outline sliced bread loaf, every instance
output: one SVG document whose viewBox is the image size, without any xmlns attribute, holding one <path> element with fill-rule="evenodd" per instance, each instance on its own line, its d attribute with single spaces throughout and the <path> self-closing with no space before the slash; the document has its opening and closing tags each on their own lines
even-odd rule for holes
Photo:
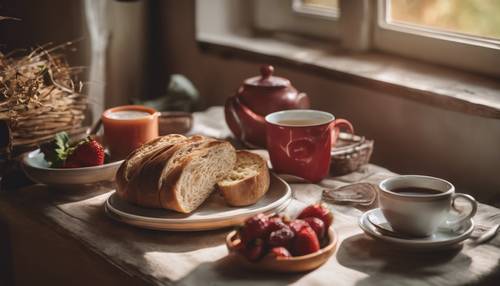
<svg viewBox="0 0 500 286">
<path fill-rule="evenodd" d="M 132 203 L 146 207 L 164 208 L 184 213 L 191 212 L 204 202 L 213 190 L 216 183 L 230 173 L 236 163 L 236 153 L 234 148 L 229 142 L 221 141 L 201 136 L 192 136 L 187 138 L 181 135 L 167 135 L 143 146 L 128 157 L 117 172 L 117 192 L 120 197 Z"/>
<path fill-rule="evenodd" d="M 270 178 L 267 163 L 261 156 L 247 151 L 237 151 L 237 159 L 235 168 L 222 180 L 217 183 L 217 187 L 222 193 L 225 199 L 226 203 L 232 206 L 247 206 L 255 203 L 269 190 Z"/>
</svg>

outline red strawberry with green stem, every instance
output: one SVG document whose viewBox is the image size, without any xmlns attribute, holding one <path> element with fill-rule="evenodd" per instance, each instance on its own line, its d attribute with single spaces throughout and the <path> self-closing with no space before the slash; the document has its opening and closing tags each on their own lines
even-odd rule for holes
<svg viewBox="0 0 500 286">
<path fill-rule="evenodd" d="M 89 137 L 76 145 L 73 150 L 68 156 L 65 163 L 65 168 L 86 167 L 101 165 L 104 163 L 105 154 L 103 146 L 94 139 Z"/>
</svg>

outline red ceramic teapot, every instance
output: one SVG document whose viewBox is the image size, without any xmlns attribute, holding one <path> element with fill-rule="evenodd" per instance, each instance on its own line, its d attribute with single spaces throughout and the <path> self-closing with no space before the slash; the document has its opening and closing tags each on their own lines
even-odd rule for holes
<svg viewBox="0 0 500 286">
<path fill-rule="evenodd" d="M 309 97 L 304 93 L 299 93 L 291 84 L 289 80 L 281 77 L 273 76 L 274 67 L 270 65 L 267 65 L 260 68 L 261 76 L 253 77 L 246 79 L 235 95 L 228 98 L 225 105 L 225 115 L 226 121 L 233 134 L 245 144 L 251 147 L 266 147 L 266 127 L 264 117 L 268 114 L 277 111 L 289 109 L 305 109 L 310 107 Z"/>
</svg>

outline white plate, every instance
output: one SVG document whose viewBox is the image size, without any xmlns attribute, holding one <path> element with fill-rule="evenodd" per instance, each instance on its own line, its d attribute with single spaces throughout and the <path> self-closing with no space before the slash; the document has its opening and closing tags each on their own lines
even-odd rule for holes
<svg viewBox="0 0 500 286">
<path fill-rule="evenodd" d="M 129 203 L 119 198 L 117 194 L 113 193 L 107 200 L 105 204 L 105 209 L 108 215 L 112 218 L 128 224 L 143 228 L 149 229 L 175 231 L 199 231 L 222 228 L 240 224 L 247 218 L 258 213 L 266 213 L 279 212 L 285 209 L 291 200 L 291 190 L 289 185 L 282 179 L 272 174 L 269 191 L 255 204 L 245 207 L 231 207 L 226 204 L 222 196 L 216 191 L 196 210 L 190 214 L 184 214 L 172 211 L 161 209 L 152 209 L 140 207 Z"/>
<path fill-rule="evenodd" d="M 472 220 L 467 221 L 456 230 L 449 227 L 441 226 L 432 236 L 423 238 L 417 238 L 407 239 L 390 236 L 381 233 L 374 225 L 369 222 L 368 217 L 371 214 L 376 216 L 379 221 L 385 219 L 380 209 L 376 208 L 366 212 L 359 218 L 359 225 L 366 234 L 372 237 L 389 243 L 393 243 L 406 248 L 425 249 L 433 249 L 453 246 L 463 241 L 469 237 L 473 230 L 474 224 Z"/>
<path fill-rule="evenodd" d="M 33 151 L 25 153 L 22 158 L 22 168 L 26 175 L 32 180 L 39 183 L 50 185 L 71 185 L 90 184 L 102 181 L 113 180 L 116 173 L 123 160 L 109 163 L 98 166 L 78 168 L 50 168 L 48 162 L 44 159 L 44 155 L 38 149 Z"/>
</svg>

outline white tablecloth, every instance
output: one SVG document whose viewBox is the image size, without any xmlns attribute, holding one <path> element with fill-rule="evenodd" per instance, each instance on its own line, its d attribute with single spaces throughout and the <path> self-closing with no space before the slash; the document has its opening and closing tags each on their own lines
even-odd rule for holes
<svg viewBox="0 0 500 286">
<path fill-rule="evenodd" d="M 8 217 L 9 212 L 16 212 L 16 216 L 25 214 L 31 220 L 43 222 L 47 228 L 56 230 L 60 235 L 77 241 L 85 251 L 92 252 L 130 276 L 152 285 L 256 285 L 283 285 L 287 284 L 306 285 L 458 285 L 500 282 L 500 236 L 485 244 L 476 246 L 468 239 L 461 248 L 450 251 L 424 253 L 403 251 L 367 237 L 358 226 L 357 222 L 364 209 L 358 209 L 351 206 L 331 205 L 335 218 L 334 227 L 339 236 L 338 249 L 328 262 L 317 270 L 300 274 L 275 274 L 250 271 L 241 267 L 227 252 L 223 241 L 228 229 L 205 232 L 178 233 L 143 230 L 114 221 L 107 217 L 103 209 L 103 204 L 112 191 L 112 186 L 101 185 L 81 190 L 50 190 L 45 186 L 37 185 L 0 195 L 0 217 Z M 322 184 L 333 188 L 356 182 L 376 183 L 393 174 L 387 170 L 373 165 L 367 165 L 358 172 L 341 177 L 325 179 Z M 217 137 L 228 136 L 220 108 L 214 108 L 202 113 L 196 113 L 193 133 L 202 133 Z M 322 187 L 310 184 L 291 184 L 294 199 L 287 211 L 292 214 L 305 205 L 321 200 Z M 475 221 L 480 226 L 474 233 L 475 237 L 490 226 L 500 222 L 500 210 L 481 203 Z M 51 267 L 49 263 L 39 267 Z M 78 272 L 74 277 L 78 280 Z"/>
</svg>

